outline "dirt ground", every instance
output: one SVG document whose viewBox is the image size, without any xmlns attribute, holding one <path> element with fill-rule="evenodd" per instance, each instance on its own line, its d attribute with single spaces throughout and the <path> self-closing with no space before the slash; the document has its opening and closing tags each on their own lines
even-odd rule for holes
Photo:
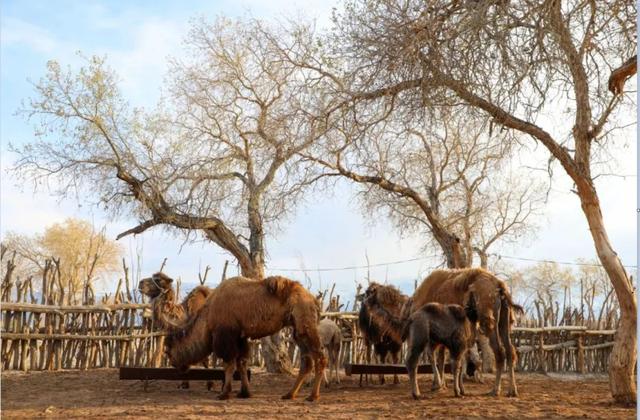
<svg viewBox="0 0 640 420">
<path fill-rule="evenodd" d="M 424 398 L 417 402 L 411 398 L 406 376 L 401 377 L 401 384 L 370 385 L 360 389 L 357 377 L 343 377 L 342 384 L 327 390 L 323 389 L 320 400 L 314 403 L 303 401 L 310 389 L 304 387 L 296 401 L 283 401 L 279 397 L 286 392 L 293 381 L 292 377 L 255 372 L 252 379 L 253 398 L 219 401 L 215 398 L 219 385 L 214 392 L 207 391 L 203 382 L 194 382 L 189 390 L 177 389 L 177 382 L 161 381 L 149 382 L 147 392 L 139 381 L 119 381 L 117 369 L 107 370 L 21 373 L 15 372 L 3 372 L 1 386 L 2 419 L 43 417 L 58 418 L 195 418 L 201 416 L 225 416 L 237 418 L 322 418 L 331 420 L 337 418 L 423 417 L 450 418 L 546 418 L 569 417 L 602 418 L 636 418 L 636 408 L 624 408 L 611 403 L 608 386 L 604 378 L 555 378 L 534 374 L 518 374 L 520 398 L 496 398 L 483 395 L 490 390 L 493 377 L 485 377 L 485 384 L 466 383 L 467 396 L 460 399 L 454 398 L 451 386 L 447 390 L 436 393 L 428 392 L 430 375 L 424 375 L 420 382 Z M 239 389 L 239 382 L 234 382 L 234 390 Z"/>
</svg>

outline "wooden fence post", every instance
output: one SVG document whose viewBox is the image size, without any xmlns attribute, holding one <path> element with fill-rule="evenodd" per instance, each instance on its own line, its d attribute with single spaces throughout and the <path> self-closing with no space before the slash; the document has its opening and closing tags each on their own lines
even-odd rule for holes
<svg viewBox="0 0 640 420">
<path fill-rule="evenodd" d="M 577 369 L 578 373 L 583 374 L 585 373 L 585 361 L 583 343 L 583 334 L 579 334 L 577 337 Z"/>
</svg>

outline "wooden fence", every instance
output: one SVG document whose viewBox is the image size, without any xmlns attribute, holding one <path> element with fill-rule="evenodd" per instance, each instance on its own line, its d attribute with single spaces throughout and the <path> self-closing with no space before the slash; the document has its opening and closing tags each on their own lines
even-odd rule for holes
<svg viewBox="0 0 640 420">
<path fill-rule="evenodd" d="M 148 304 L 132 285 L 137 284 L 129 276 L 129 270 L 123 262 L 123 274 L 113 294 L 105 294 L 97 300 L 90 280 L 85 281 L 79 292 L 71 293 L 70 280 L 62 278 L 59 259 L 46 260 L 37 283 L 32 276 L 22 280 L 13 275 L 15 255 L 0 247 L 0 271 L 2 279 L 0 287 L 0 367 L 5 370 L 37 370 L 88 369 L 110 367 L 156 367 L 167 366 L 164 350 L 164 335 L 154 327 Z M 519 353 L 518 370 L 523 371 L 599 373 L 607 371 L 615 331 L 589 329 L 584 326 L 559 326 L 555 327 L 526 327 L 513 329 L 513 339 Z M 318 294 L 317 298 L 323 301 L 324 315 L 333 319 L 340 325 L 343 333 L 343 345 L 341 359 L 343 363 L 364 363 L 365 348 L 357 324 L 357 303 L 340 304 L 340 295 L 334 295 L 335 283 L 332 288 Z M 283 336 L 294 365 L 298 362 L 298 351 L 291 338 L 291 331 L 285 331 Z M 251 365 L 263 366 L 260 342 L 256 340 L 252 346 Z M 543 320 L 529 319 L 521 321 L 523 325 L 539 325 Z M 205 284 L 208 267 L 199 282 Z M 354 295 L 360 295 L 362 286 L 358 285 Z M 179 296 L 181 287 L 179 280 L 177 286 Z"/>
<path fill-rule="evenodd" d="M 153 328 L 153 322 L 149 315 L 149 305 L 142 303 L 128 303 L 93 305 L 48 305 L 6 302 L 1 304 L 2 326 L 0 353 L 2 357 L 2 370 L 39 370 L 84 369 L 129 366 L 159 367 L 168 365 L 163 350 L 163 333 Z M 580 326 L 562 326 L 541 328 L 514 328 L 513 339 L 519 354 L 518 371 L 526 371 L 597 373 L 606 372 L 615 330 L 594 331 Z M 357 325 L 357 312 L 331 312 L 322 314 L 336 320 L 342 329 L 344 337 L 342 359 L 344 363 L 360 363 L 364 361 L 364 346 Z M 261 366 L 262 362 L 259 342 L 254 342 L 251 364 Z M 297 363 L 297 350 L 288 332 L 284 334 L 292 359 Z"/>
</svg>

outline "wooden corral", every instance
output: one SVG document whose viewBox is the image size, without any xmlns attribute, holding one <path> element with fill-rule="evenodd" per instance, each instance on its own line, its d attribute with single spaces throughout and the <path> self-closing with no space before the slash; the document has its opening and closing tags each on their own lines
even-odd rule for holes
<svg viewBox="0 0 640 420">
<path fill-rule="evenodd" d="M 127 366 L 150 367 L 167 366 L 163 350 L 163 333 L 153 329 L 151 320 L 143 315 L 149 304 L 78 305 L 72 306 L 17 303 L 1 303 L 2 327 L 1 342 L 2 368 L 8 370 L 39 370 L 84 369 Z M 614 330 L 592 330 L 579 326 L 563 326 L 540 328 L 513 328 L 513 338 L 519 354 L 518 371 L 598 373 L 607 371 L 609 354 L 613 345 Z M 352 312 L 333 313 L 322 314 L 336 320 L 343 330 L 342 364 L 358 364 L 364 360 L 364 347 L 358 331 L 356 314 Z M 251 365 L 261 366 L 260 344 L 256 341 L 253 345 Z M 295 364 L 299 356 L 292 342 L 288 342 Z M 285 339 L 289 341 L 290 332 L 285 332 Z"/>
<path fill-rule="evenodd" d="M 131 286 L 126 267 L 114 293 L 104 296 L 97 302 L 89 281 L 81 296 L 69 296 L 54 262 L 46 263 L 44 273 L 36 286 L 33 277 L 23 281 L 13 279 L 9 260 L 0 289 L 1 302 L 0 307 L 0 367 L 5 370 L 40 370 L 85 369 L 112 367 L 164 367 L 168 365 L 164 352 L 164 336 L 151 317 L 150 307 Z M 589 329 L 584 326 L 557 326 L 513 328 L 513 339 L 519 354 L 518 371 L 601 373 L 608 371 L 608 361 L 616 331 Z M 365 350 L 358 327 L 357 304 L 340 304 L 340 296 L 333 296 L 333 287 L 329 293 L 325 292 L 321 295 L 328 298 L 328 304 L 323 306 L 322 316 L 335 320 L 342 330 L 343 340 L 340 360 L 342 364 L 358 364 L 364 361 Z M 299 362 L 299 355 L 289 330 L 285 329 L 281 335 L 295 366 Z M 252 344 L 250 366 L 263 366 L 260 341 Z"/>
</svg>

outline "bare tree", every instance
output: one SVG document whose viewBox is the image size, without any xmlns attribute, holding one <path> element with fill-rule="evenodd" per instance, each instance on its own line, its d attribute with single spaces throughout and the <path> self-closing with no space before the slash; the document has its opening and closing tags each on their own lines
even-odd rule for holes
<svg viewBox="0 0 640 420">
<path fill-rule="evenodd" d="M 602 323 L 609 314 L 616 311 L 615 302 L 612 298 L 613 294 L 613 289 L 605 271 L 595 260 L 579 260 L 580 265 L 578 273 L 581 287 L 581 309 L 582 317 L 588 325 L 593 325 L 597 328 L 603 328 Z"/>
<path fill-rule="evenodd" d="M 310 165 L 298 164 L 298 154 L 323 135 L 323 123 L 315 117 L 317 79 L 308 78 L 308 72 L 281 59 L 281 50 L 272 48 L 270 37 L 286 38 L 271 34 L 259 21 L 239 22 L 220 19 L 212 23 L 202 20 L 195 23 L 186 39 L 186 58 L 172 60 L 164 101 L 152 113 L 130 107 L 118 90 L 117 77 L 101 58 L 93 58 L 78 72 L 65 71 L 55 62 L 48 63 L 48 73 L 36 86 L 38 95 L 22 111 L 38 122 L 38 140 L 16 150 L 21 155 L 16 169 L 23 178 L 36 181 L 53 180 L 60 195 L 66 197 L 76 190 L 117 214 L 134 215 L 141 219 L 138 225 L 118 235 L 138 234 L 158 225 L 174 228 L 192 240 L 197 232 L 235 257 L 244 276 L 259 278 L 265 275 L 265 237 L 268 231 L 275 231 L 294 209 L 306 187 L 312 181 L 314 169 Z"/>
<path fill-rule="evenodd" d="M 488 124 L 469 115 L 440 114 L 434 119 L 425 114 L 413 121 L 402 121 L 406 110 L 399 105 L 381 121 L 363 126 L 356 119 L 347 117 L 334 126 L 327 145 L 319 150 L 315 156 L 305 155 L 309 160 L 319 163 L 332 174 L 340 175 L 361 185 L 360 194 L 366 214 L 384 213 L 393 220 L 401 233 L 423 231 L 427 246 L 441 248 L 449 267 L 467 267 L 472 265 L 474 252 L 479 254 L 482 266 L 486 267 L 490 247 L 498 242 L 512 240 L 531 231 L 533 226 L 526 219 L 539 212 L 543 197 L 541 189 L 534 185 L 518 186 L 516 178 L 505 175 L 500 181 L 490 179 L 490 173 L 507 170 L 507 162 L 513 151 L 511 142 L 503 139 L 499 134 L 487 132 Z"/>
<path fill-rule="evenodd" d="M 621 315 L 610 365 L 610 384 L 613 397 L 618 402 L 633 403 L 636 399 L 634 369 L 636 358 L 636 299 L 632 284 L 607 235 L 595 186 L 594 164 L 606 151 L 613 129 L 634 122 L 635 111 L 624 112 L 623 105 L 635 110 L 634 98 L 621 90 L 612 95 L 608 91 L 608 78 L 613 69 L 636 52 L 636 3 L 627 1 L 597 2 L 592 0 L 500 1 L 437 1 L 433 2 L 382 0 L 375 1 L 349 0 L 335 16 L 335 49 L 346 58 L 350 70 L 345 97 L 345 104 L 360 100 L 390 103 L 399 101 L 419 107 L 445 106 L 465 106 L 483 112 L 506 130 L 520 132 L 545 147 L 575 184 L 576 193 L 590 228 L 597 254 L 615 290 L 621 309 Z M 562 118 L 571 121 L 563 124 Z"/>
</svg>

